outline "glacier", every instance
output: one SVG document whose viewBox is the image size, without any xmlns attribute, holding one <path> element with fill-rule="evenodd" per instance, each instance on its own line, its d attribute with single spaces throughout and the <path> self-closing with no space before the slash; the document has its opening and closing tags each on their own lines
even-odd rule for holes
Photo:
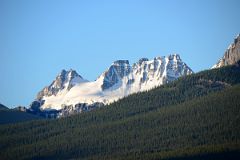
<svg viewBox="0 0 240 160">
<path fill-rule="evenodd" d="M 130 65 L 129 60 L 118 60 L 112 63 L 110 67 L 104 72 L 94 81 L 89 81 L 80 76 L 76 71 L 72 69 L 68 71 L 62 70 L 61 72 L 51 84 L 38 93 L 36 101 L 39 101 L 40 106 L 39 106 L 41 110 L 55 110 L 69 112 L 83 112 L 83 105 L 87 111 L 92 109 L 86 106 L 94 106 L 94 104 L 108 104 L 118 100 L 119 99 L 134 93 L 145 91 L 149 90 L 153 88 L 173 81 L 179 78 L 179 77 L 188 75 L 193 73 L 190 67 L 181 60 L 180 55 L 176 54 L 171 54 L 167 56 L 155 57 L 152 61 L 146 58 L 142 58 L 137 62 Z"/>
</svg>

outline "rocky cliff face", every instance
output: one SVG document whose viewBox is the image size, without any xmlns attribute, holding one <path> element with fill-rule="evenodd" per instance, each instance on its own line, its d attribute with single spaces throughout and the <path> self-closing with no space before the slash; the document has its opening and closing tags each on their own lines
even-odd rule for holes
<svg viewBox="0 0 240 160">
<path fill-rule="evenodd" d="M 60 73 L 52 83 L 48 86 L 44 88 L 43 89 L 43 90 L 38 93 L 37 98 L 39 100 L 43 98 L 44 96 L 48 96 L 57 95 L 60 91 L 65 90 L 69 90 L 75 85 L 82 82 L 86 81 L 74 70 L 70 69 L 69 71 L 63 70 Z"/>
<path fill-rule="evenodd" d="M 152 81 L 155 85 L 152 86 L 164 84 L 172 81 L 175 80 L 181 76 L 188 75 L 194 72 L 183 62 L 178 54 L 173 54 L 166 57 L 165 56 L 161 57 L 156 57 L 152 60 L 144 59 L 140 59 L 137 63 L 133 65 L 133 77 L 134 81 L 139 83 L 146 84 L 150 83 L 151 85 Z"/>
<path fill-rule="evenodd" d="M 129 74 L 131 71 L 131 67 L 128 60 L 117 60 L 119 61 L 115 61 L 106 72 L 102 73 L 104 74 L 103 77 L 104 77 L 102 86 L 102 90 L 105 90 L 110 88 L 121 81 L 123 77 L 129 75 Z"/>
<path fill-rule="evenodd" d="M 58 114 L 63 116 L 90 110 L 112 102 L 130 94 L 151 89 L 157 86 L 168 83 L 182 76 L 188 75 L 194 72 L 183 62 L 178 54 L 173 54 L 168 56 L 157 57 L 152 60 L 146 58 L 142 58 L 131 66 L 128 60 L 120 60 L 116 61 L 104 72 L 99 77 L 96 81 L 90 82 L 84 79 L 73 70 L 67 71 L 63 70 L 50 85 L 38 93 L 36 101 L 31 105 L 31 109 L 41 111 L 48 110 L 56 110 Z"/>
<path fill-rule="evenodd" d="M 114 62 L 110 67 L 103 75 L 103 83 L 102 87 L 103 91 L 108 89 L 114 90 L 121 89 L 127 95 L 133 93 L 150 89 L 156 86 L 164 84 L 172 81 L 182 76 L 190 74 L 194 72 L 183 62 L 178 54 L 172 54 L 172 55 L 160 57 L 157 57 L 152 60 L 148 60 L 147 58 L 142 58 L 136 63 L 130 66 L 128 60 L 122 60 Z"/>
<path fill-rule="evenodd" d="M 225 66 L 230 65 L 236 64 L 240 59 L 240 33 L 234 40 L 234 41 L 228 48 L 225 52 L 223 57 L 219 60 L 217 64 L 216 64 L 211 68 L 217 68 Z"/>
</svg>

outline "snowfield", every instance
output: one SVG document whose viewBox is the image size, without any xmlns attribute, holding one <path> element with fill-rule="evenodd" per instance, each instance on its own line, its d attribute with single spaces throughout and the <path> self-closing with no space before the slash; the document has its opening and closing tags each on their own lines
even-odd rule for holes
<svg viewBox="0 0 240 160">
<path fill-rule="evenodd" d="M 44 100 L 44 104 L 40 108 L 44 110 L 51 109 L 61 110 L 64 105 L 74 105 L 79 103 L 83 103 L 92 104 L 96 102 L 100 102 L 106 104 L 110 103 L 130 94 L 151 89 L 154 87 L 167 83 L 176 79 L 182 76 L 192 74 L 193 72 L 180 58 L 179 54 L 174 54 L 164 57 L 157 57 L 152 60 L 149 60 L 145 58 L 140 59 L 137 63 L 135 63 L 130 67 L 128 60 L 123 60 L 115 61 L 96 81 L 90 82 L 84 79 L 76 73 L 73 74 L 71 70 L 67 72 L 63 75 L 60 74 L 52 84 L 53 85 L 48 87 L 48 92 L 57 89 L 57 93 L 52 95 L 46 94 L 41 97 L 41 100 Z M 58 81 L 59 77 L 63 79 L 62 81 Z"/>
</svg>

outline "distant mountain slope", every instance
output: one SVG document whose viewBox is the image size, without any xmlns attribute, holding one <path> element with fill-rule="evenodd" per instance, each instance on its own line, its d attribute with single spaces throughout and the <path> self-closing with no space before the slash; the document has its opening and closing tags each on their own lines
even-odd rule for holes
<svg viewBox="0 0 240 160">
<path fill-rule="evenodd" d="M 212 68 L 217 68 L 229 65 L 232 65 L 236 63 L 240 60 L 240 34 L 233 40 L 235 41 L 231 44 L 229 46 L 224 55 Z"/>
<path fill-rule="evenodd" d="M 201 72 L 196 74 L 181 78 L 178 80 L 146 92 L 133 94 L 114 103 L 91 112 L 89 112 L 57 120 L 28 122 L 12 125 L 1 126 L 0 131 L 0 154 L 3 159 L 132 159 L 162 159 L 187 156 L 192 156 L 198 159 L 205 154 L 210 157 L 210 153 L 212 153 L 213 159 L 220 155 L 236 153 L 236 157 L 240 158 L 240 91 L 240 69 L 239 65 L 225 67 Z"/>
<path fill-rule="evenodd" d="M 3 110 L 7 110 L 10 109 L 2 104 L 0 104 L 0 111 Z"/>
<path fill-rule="evenodd" d="M 20 111 L 9 109 L 5 110 L 0 110 L 0 124 L 4 124 L 20 122 L 32 120 L 42 119 L 42 117 L 32 114 Z"/>
<path fill-rule="evenodd" d="M 46 87 L 38 93 L 37 100 L 39 105 L 40 110 L 56 110 L 60 111 L 59 116 L 64 115 L 64 113 L 71 112 L 73 113 L 87 111 L 94 109 L 101 105 L 110 103 L 126 96 L 130 94 L 151 89 L 157 86 L 171 82 L 182 76 L 186 76 L 194 72 L 183 62 L 178 54 L 173 54 L 168 56 L 157 57 L 152 60 L 148 60 L 147 58 L 143 58 L 131 66 L 128 60 L 117 60 L 103 73 L 98 77 L 96 81 L 90 82 L 84 79 L 74 70 L 67 71 L 63 70 L 56 78 L 51 85 Z"/>
</svg>

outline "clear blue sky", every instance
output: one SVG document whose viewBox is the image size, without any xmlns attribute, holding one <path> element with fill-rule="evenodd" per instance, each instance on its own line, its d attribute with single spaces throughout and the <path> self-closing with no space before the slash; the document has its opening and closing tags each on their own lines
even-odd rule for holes
<svg viewBox="0 0 240 160">
<path fill-rule="evenodd" d="M 94 80 L 105 70 L 109 67 L 114 60 L 121 59 L 128 59 L 132 64 L 142 57 L 151 58 L 162 55 L 167 55 L 171 53 L 179 53 L 184 61 L 196 72 L 209 68 L 222 56 L 225 50 L 232 41 L 235 36 L 240 32 L 240 0 L 234 0 L 127 0 L 111 0 L 107 1 L 101 0 L 67 0 L 63 1 L 59 0 L 0 0 L 0 102 L 10 107 L 21 105 L 29 105 L 39 91 L 45 86 L 51 83 L 61 69 L 74 69 L 85 78 L 89 80 Z"/>
</svg>

